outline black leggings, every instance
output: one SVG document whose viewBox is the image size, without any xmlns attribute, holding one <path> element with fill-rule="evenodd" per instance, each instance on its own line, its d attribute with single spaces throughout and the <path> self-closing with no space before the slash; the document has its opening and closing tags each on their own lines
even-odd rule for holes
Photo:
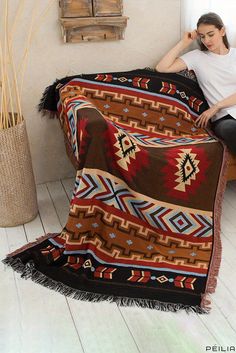
<svg viewBox="0 0 236 353">
<path fill-rule="evenodd" d="M 223 141 L 230 151 L 231 152 L 236 155 L 236 119 L 234 119 L 231 115 L 227 115 L 214 122 L 211 122 L 211 128 L 214 133 L 217 137 Z"/>
</svg>

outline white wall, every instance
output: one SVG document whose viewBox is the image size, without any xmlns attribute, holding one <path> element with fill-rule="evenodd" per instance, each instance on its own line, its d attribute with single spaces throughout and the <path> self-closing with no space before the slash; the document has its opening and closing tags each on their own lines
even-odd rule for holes
<svg viewBox="0 0 236 353">
<path fill-rule="evenodd" d="M 73 176 L 75 172 L 66 154 L 62 134 L 57 120 L 51 120 L 41 117 L 36 109 L 44 88 L 50 84 L 57 78 L 78 73 L 86 73 L 129 70 L 137 68 L 143 68 L 147 66 L 154 67 L 162 55 L 176 43 L 180 38 L 180 0 L 124 0 L 124 15 L 129 17 L 124 40 L 109 42 L 94 42 L 71 44 L 73 43 L 63 44 L 60 29 L 58 22 L 58 0 L 54 3 L 36 35 L 30 51 L 25 80 L 23 96 L 23 110 L 27 125 L 36 183 L 41 183 L 66 177 Z M 26 13 L 22 24 L 28 25 L 30 15 Z M 40 6 L 44 7 L 48 0 L 40 0 Z M 32 0 L 25 0 L 27 4 L 32 5 Z"/>
</svg>

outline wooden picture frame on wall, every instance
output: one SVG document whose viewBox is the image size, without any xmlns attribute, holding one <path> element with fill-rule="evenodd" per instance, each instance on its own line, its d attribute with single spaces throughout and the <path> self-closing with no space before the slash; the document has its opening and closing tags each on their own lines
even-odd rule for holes
<svg viewBox="0 0 236 353">
<path fill-rule="evenodd" d="M 122 15 L 123 11 L 123 0 L 59 0 L 60 12 L 60 21 L 64 43 L 76 43 L 88 41 L 117 40 L 124 39 L 124 31 L 127 25 L 128 17 Z"/>
</svg>

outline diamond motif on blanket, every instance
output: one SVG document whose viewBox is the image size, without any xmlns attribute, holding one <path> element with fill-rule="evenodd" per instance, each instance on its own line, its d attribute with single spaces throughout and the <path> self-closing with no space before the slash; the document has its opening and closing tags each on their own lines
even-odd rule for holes
<svg viewBox="0 0 236 353">
<path fill-rule="evenodd" d="M 185 214 L 181 212 L 180 212 L 173 217 L 169 219 L 169 220 L 173 226 L 174 226 L 176 231 L 180 233 L 186 232 L 190 227 L 191 229 L 193 225 L 191 221 L 187 218 Z"/>
<path fill-rule="evenodd" d="M 124 133 L 118 133 L 114 135 L 117 137 L 117 141 L 114 145 L 119 149 L 116 153 L 116 155 L 120 158 L 117 162 L 121 168 L 122 168 L 128 171 L 129 165 L 131 162 L 131 158 L 136 159 L 136 153 L 140 151 L 138 147 L 130 137 Z"/>
<path fill-rule="evenodd" d="M 179 171 L 174 174 L 179 177 L 175 180 L 178 184 L 174 188 L 179 191 L 186 192 L 186 185 L 191 185 L 191 180 L 196 180 L 196 176 L 199 172 L 199 170 L 198 165 L 200 161 L 196 159 L 196 155 L 195 153 L 191 153 L 191 149 L 181 149 L 182 153 L 178 153 L 178 154 L 180 158 L 176 158 L 178 170 Z"/>
<path fill-rule="evenodd" d="M 186 95 L 184 91 L 183 91 L 179 93 L 182 98 L 186 98 Z"/>
<path fill-rule="evenodd" d="M 161 276 L 156 279 L 161 283 L 165 283 L 164 282 L 168 281 L 168 278 L 164 275 Z"/>
<path fill-rule="evenodd" d="M 165 182 L 164 186 L 167 194 L 172 197 L 173 196 L 179 199 L 190 200 L 192 196 L 196 194 L 199 189 L 207 179 L 207 175 L 208 169 L 211 164 L 206 153 L 204 149 L 198 146 L 185 147 L 179 148 L 178 147 L 167 150 L 165 154 L 166 160 L 166 164 L 161 171 L 163 175 Z M 185 144 L 184 138 L 180 138 L 181 142 Z"/>
<path fill-rule="evenodd" d="M 86 260 L 83 264 L 83 267 L 86 268 L 91 268 L 92 267 L 92 263 L 90 259 Z"/>
<path fill-rule="evenodd" d="M 126 82 L 127 80 L 127 78 L 123 77 L 121 77 L 117 79 L 121 82 Z"/>
</svg>

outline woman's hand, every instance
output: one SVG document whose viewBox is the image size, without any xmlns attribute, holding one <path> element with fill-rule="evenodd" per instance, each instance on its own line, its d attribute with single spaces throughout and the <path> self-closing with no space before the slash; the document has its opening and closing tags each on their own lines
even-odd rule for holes
<svg viewBox="0 0 236 353">
<path fill-rule="evenodd" d="M 201 128 L 206 128 L 210 119 L 221 109 L 216 105 L 215 105 L 213 106 L 202 113 L 195 121 L 194 125 Z"/>
<path fill-rule="evenodd" d="M 198 35 L 197 30 L 195 30 L 191 32 L 185 32 L 183 36 L 182 41 L 183 42 L 185 46 L 189 46 L 196 38 L 197 40 Z"/>
</svg>

